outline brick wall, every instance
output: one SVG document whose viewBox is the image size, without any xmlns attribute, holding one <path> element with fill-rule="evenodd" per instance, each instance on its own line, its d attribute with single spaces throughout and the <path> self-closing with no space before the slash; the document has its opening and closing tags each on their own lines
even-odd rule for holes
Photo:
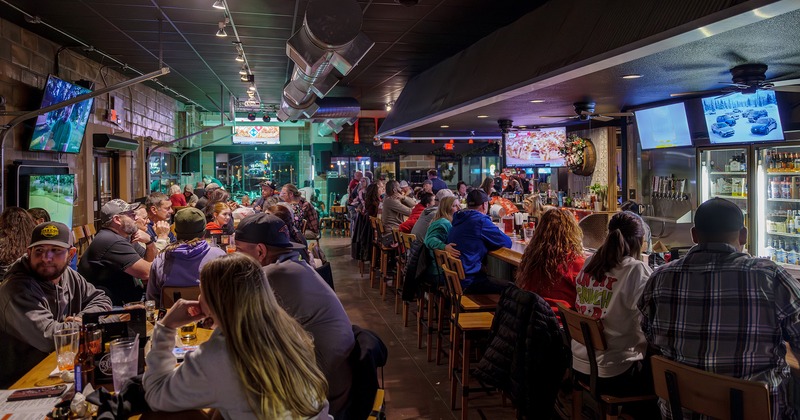
<svg viewBox="0 0 800 420">
<path fill-rule="evenodd" d="M 26 151 L 32 131 L 19 124 L 4 144 L 6 165 L 15 160 L 59 161 L 67 164 L 76 175 L 78 187 L 73 219 L 75 224 L 85 224 L 91 221 L 92 204 L 94 199 L 94 176 L 92 172 L 92 134 L 119 131 L 115 134 L 136 139 L 141 143 L 138 152 L 121 154 L 129 170 L 120 174 L 122 199 L 130 199 L 144 195 L 147 165 L 143 163 L 146 138 L 150 137 L 155 142 L 171 140 L 175 132 L 174 121 L 177 110 L 177 102 L 168 96 L 144 85 L 140 84 L 111 93 L 123 101 L 123 118 L 119 126 L 105 121 L 109 95 L 101 95 L 94 100 L 94 111 L 87 128 L 81 153 L 77 155 L 30 152 Z M 48 75 L 55 72 L 54 66 L 55 56 L 61 46 L 0 18 L 0 94 L 7 99 L 6 111 L 28 111 L 37 109 Z M 138 76 L 132 72 L 120 73 L 118 68 L 106 67 L 69 49 L 60 51 L 58 77 L 71 82 L 81 79 L 94 81 L 96 90 Z M 7 123 L 13 117 L 0 117 L 0 122 Z"/>
</svg>

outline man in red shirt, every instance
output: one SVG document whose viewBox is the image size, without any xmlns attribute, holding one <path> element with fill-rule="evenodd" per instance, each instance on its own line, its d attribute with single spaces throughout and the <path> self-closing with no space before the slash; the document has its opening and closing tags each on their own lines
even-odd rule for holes
<svg viewBox="0 0 800 420">
<path fill-rule="evenodd" d="M 350 182 L 348 186 L 348 195 L 352 195 L 353 194 L 353 190 L 357 187 L 362 177 L 363 177 L 363 173 L 361 171 L 357 171 L 354 173 L 354 177 Z"/>
</svg>

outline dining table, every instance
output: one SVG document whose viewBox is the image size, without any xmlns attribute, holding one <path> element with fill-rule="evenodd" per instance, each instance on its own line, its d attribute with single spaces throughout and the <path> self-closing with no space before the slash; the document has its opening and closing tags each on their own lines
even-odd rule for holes
<svg viewBox="0 0 800 420">
<path fill-rule="evenodd" d="M 46 357 L 12 385 L 9 389 L 20 389 L 58 385 L 64 383 L 60 376 L 50 376 L 57 364 L 55 351 Z M 180 420 L 185 419 L 189 420 L 194 419 L 210 419 L 213 415 L 213 411 L 208 409 L 203 410 L 189 410 L 178 412 L 146 412 L 140 415 L 129 417 L 132 419 L 173 419 Z M 214 330 L 203 328 L 197 328 L 197 339 L 187 344 L 190 345 L 199 345 L 207 341 Z M 113 391 L 113 384 L 109 383 L 100 385 L 100 386 Z M 151 332 L 151 329 L 148 325 L 148 336 Z"/>
</svg>

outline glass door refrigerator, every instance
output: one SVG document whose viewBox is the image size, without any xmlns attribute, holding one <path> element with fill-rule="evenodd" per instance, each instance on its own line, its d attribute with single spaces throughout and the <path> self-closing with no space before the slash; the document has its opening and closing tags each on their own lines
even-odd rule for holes
<svg viewBox="0 0 800 420">
<path fill-rule="evenodd" d="M 748 190 L 751 183 L 754 170 L 751 166 L 751 147 L 748 145 L 736 146 L 698 148 L 698 168 L 699 172 L 698 181 L 698 206 L 709 199 L 717 197 L 726 199 L 735 203 L 741 208 L 744 215 L 745 225 L 749 230 L 752 206 L 749 197 Z M 752 233 L 748 237 L 747 251 L 752 250 L 755 244 Z"/>
<path fill-rule="evenodd" d="M 784 266 L 795 275 L 800 274 L 800 143 L 789 144 L 781 143 L 781 145 L 760 145 L 755 147 L 755 155 L 758 163 L 756 173 L 756 187 L 754 191 L 756 219 L 754 230 L 756 246 L 752 253 L 757 256 L 768 258 Z"/>
</svg>

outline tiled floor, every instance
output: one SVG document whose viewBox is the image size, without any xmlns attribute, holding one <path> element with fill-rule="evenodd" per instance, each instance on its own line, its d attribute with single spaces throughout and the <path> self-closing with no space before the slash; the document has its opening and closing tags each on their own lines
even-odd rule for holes
<svg viewBox="0 0 800 420">
<path fill-rule="evenodd" d="M 426 362 L 426 348 L 418 349 L 413 304 L 410 312 L 408 328 L 402 325 L 402 315 L 394 313 L 394 295 L 387 295 L 386 301 L 382 301 L 379 290 L 370 288 L 368 274 L 362 278 L 359 274 L 357 262 L 350 259 L 350 238 L 330 237 L 326 234 L 321 240 L 321 245 L 332 265 L 336 291 L 353 323 L 376 332 L 388 347 L 389 359 L 384 371 L 386 394 L 386 412 L 388 420 L 401 419 L 461 419 L 461 401 L 457 400 L 457 411 L 449 410 L 450 387 L 446 359 L 440 367 L 433 362 Z M 471 398 L 468 413 L 470 419 L 480 419 L 479 407 L 487 419 L 512 419 L 516 417 L 512 408 L 502 406 L 499 394 L 474 394 L 476 398 Z"/>
</svg>

